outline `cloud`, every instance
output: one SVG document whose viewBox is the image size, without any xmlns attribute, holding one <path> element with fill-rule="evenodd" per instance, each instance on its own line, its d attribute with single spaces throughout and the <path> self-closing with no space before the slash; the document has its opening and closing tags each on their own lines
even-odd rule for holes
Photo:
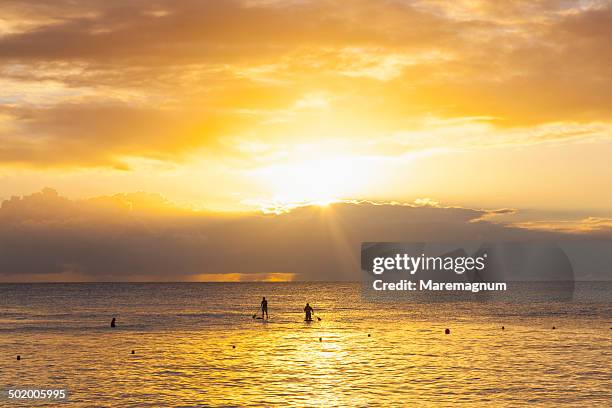
<svg viewBox="0 0 612 408">
<path fill-rule="evenodd" d="M 349 140 L 371 140 L 420 131 L 418 124 L 431 117 L 449 120 L 460 118 L 493 118 L 488 131 L 527 145 L 557 131 L 551 127 L 572 127 L 575 138 L 590 138 L 593 127 L 603 127 L 608 138 L 612 100 L 610 70 L 612 11 L 607 2 L 519 1 L 501 6 L 483 2 L 454 2 L 452 6 L 435 1 L 400 2 L 338 1 L 136 1 L 119 3 L 95 0 L 81 2 L 63 1 L 48 3 L 9 0 L 0 4 L 0 67 L 4 92 L 0 97 L 0 159 L 5 166 L 101 166 L 127 168 L 125 157 L 144 157 L 177 162 L 203 150 L 240 157 L 232 148 L 221 148 L 231 138 L 286 143 L 333 134 Z M 451 135 L 434 138 L 429 143 L 440 147 L 453 142 Z"/>
<path fill-rule="evenodd" d="M 186 1 L 131 2 L 115 5 L 102 1 L 87 2 L 85 6 L 68 2 L 55 3 L 55 10 L 68 10 L 72 17 L 53 24 L 39 26 L 32 30 L 5 35 L 0 41 L 0 58 L 13 59 L 90 59 L 131 60 L 135 57 L 157 62 L 214 60 L 220 57 L 227 59 L 242 58 L 286 50 L 298 44 L 334 45 L 359 44 L 396 44 L 407 40 L 431 41 L 454 34 L 439 24 L 431 24 L 441 20 L 434 15 L 421 12 L 409 6 L 389 1 L 381 8 L 364 1 L 354 1 L 349 9 L 342 1 L 275 3 L 253 3 L 230 0 L 215 0 L 206 2 Z M 378 17 L 377 24 L 362 24 L 373 15 Z M 23 7 L 30 8 L 30 2 L 23 2 Z"/>
<path fill-rule="evenodd" d="M 354 280 L 359 278 L 359 248 L 362 241 L 433 241 L 444 242 L 500 240 L 504 241 L 559 238 L 558 233 L 531 230 L 487 222 L 484 215 L 509 211 L 505 210 L 488 211 L 454 207 L 404 205 L 361 202 L 336 203 L 326 207 L 304 206 L 280 215 L 266 215 L 259 213 L 222 214 L 196 212 L 179 208 L 158 195 L 141 193 L 116 195 L 83 200 L 69 200 L 50 188 L 41 192 L 4 201 L 0 209 L 0 277 L 5 281 L 57 279 L 98 280 L 202 280 L 209 274 L 211 279 L 218 280 L 224 275 L 233 280 L 294 278 L 304 280 Z"/>
<path fill-rule="evenodd" d="M 490 210 L 483 210 L 483 213 L 481 217 L 472 221 L 472 222 L 487 221 L 494 222 L 501 217 L 504 217 L 514 215 L 518 213 L 518 209 L 506 208 Z M 542 229 L 545 231 L 547 229 Z"/>
<path fill-rule="evenodd" d="M 590 236 L 608 238 L 612 237 L 612 219 L 600 217 L 588 217 L 580 220 L 534 221 L 515 223 L 513 224 L 518 227 L 532 230 L 549 231 L 553 231 L 567 233 L 588 235 Z"/>
<path fill-rule="evenodd" d="M 125 159 L 131 157 L 144 157 L 162 160 L 180 161 L 205 143 L 210 151 L 219 147 L 218 140 L 213 137 L 221 132 L 228 132 L 240 122 L 239 118 L 203 111 L 162 112 L 152 108 L 143 108 L 126 105 L 84 104 L 57 105 L 41 108 L 10 108 L 3 111 L 14 119 L 0 145 L 0 159 L 3 163 L 28 164 L 38 166 L 65 166 L 77 163 L 98 166 L 111 166 L 121 169 L 126 168 Z"/>
</svg>

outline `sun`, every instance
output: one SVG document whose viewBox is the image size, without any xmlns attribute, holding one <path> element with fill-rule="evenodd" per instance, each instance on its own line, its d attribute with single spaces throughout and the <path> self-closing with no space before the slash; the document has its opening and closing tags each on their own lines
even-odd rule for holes
<svg viewBox="0 0 612 408">
<path fill-rule="evenodd" d="M 311 204 L 324 208 L 327 207 L 332 204 L 341 200 L 339 199 L 333 198 L 329 198 L 331 199 L 319 200 L 311 202 Z"/>
<path fill-rule="evenodd" d="M 278 206 L 295 206 L 309 204 L 325 207 L 342 199 L 354 198 L 362 193 L 370 178 L 368 165 L 358 156 L 339 156 L 341 157 L 307 160 L 273 165 L 257 169 L 252 174 L 257 181 L 268 194 L 265 201 Z"/>
</svg>

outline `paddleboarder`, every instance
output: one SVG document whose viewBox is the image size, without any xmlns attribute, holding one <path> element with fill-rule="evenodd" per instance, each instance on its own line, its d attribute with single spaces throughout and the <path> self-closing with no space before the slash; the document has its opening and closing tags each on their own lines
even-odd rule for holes
<svg viewBox="0 0 612 408">
<path fill-rule="evenodd" d="M 304 309 L 305 315 L 305 321 L 312 321 L 312 314 L 314 311 L 312 307 L 307 303 Z"/>
<path fill-rule="evenodd" d="M 262 319 L 264 318 L 264 314 L 265 314 L 265 318 L 268 319 L 268 303 L 265 297 L 264 296 L 261 302 Z"/>
</svg>

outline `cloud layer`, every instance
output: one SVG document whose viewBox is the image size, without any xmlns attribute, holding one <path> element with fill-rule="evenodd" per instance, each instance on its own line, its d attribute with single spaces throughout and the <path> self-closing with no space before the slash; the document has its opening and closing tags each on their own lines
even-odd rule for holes
<svg viewBox="0 0 612 408">
<path fill-rule="evenodd" d="M 332 204 L 326 207 L 310 206 L 298 208 L 281 215 L 253 213 L 232 214 L 204 213 L 177 208 L 158 195 L 141 193 L 125 194 L 82 200 L 68 200 L 49 188 L 41 192 L 4 201 L 0 209 L 0 281 L 52 280 L 117 281 L 143 280 L 152 281 L 247 279 L 359 280 L 359 249 L 362 241 L 392 241 L 399 242 L 422 241 L 452 242 L 467 241 L 508 241 L 532 239 L 612 238 L 612 231 L 607 223 L 597 230 L 551 231 L 540 227 L 533 230 L 493 222 L 496 217 L 514 212 L 507 209 L 490 211 L 440 206 L 434 203 L 416 205 L 398 205 L 357 202 Z M 590 271 L 578 278 L 606 278 Z"/>
<path fill-rule="evenodd" d="M 245 154 L 234 141 L 264 142 L 270 146 L 333 136 L 378 145 L 380 151 L 406 149 L 407 141 L 388 136 L 410 134 L 427 118 L 481 118 L 497 128 L 515 128 L 506 142 L 529 143 L 542 139 L 563 139 L 549 124 L 571 124 L 574 133 L 586 137 L 610 137 L 612 28 L 612 10 L 608 2 L 520 1 L 497 6 L 489 2 L 457 1 L 451 6 L 434 1 L 282 1 L 231 0 L 223 1 L 59 1 L 48 3 L 8 0 L 0 6 L 0 147 L 0 163 L 12 166 L 105 166 L 127 169 L 130 157 L 143 157 L 179 163 L 198 153 L 238 158 Z M 532 136 L 531 125 L 541 130 Z"/>
</svg>

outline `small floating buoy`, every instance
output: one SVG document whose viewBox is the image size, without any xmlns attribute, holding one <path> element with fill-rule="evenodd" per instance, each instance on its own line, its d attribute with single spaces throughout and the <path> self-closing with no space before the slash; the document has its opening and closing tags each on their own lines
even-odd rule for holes
<svg viewBox="0 0 612 408">
<path fill-rule="evenodd" d="M 19 361 L 20 359 L 21 361 L 21 359 L 20 355 L 17 355 L 16 359 Z"/>
<path fill-rule="evenodd" d="M 503 330 L 505 330 L 505 327 L 503 326 L 500 328 Z"/>
<path fill-rule="evenodd" d="M 371 334 L 368 334 L 368 337 L 371 337 Z"/>
<path fill-rule="evenodd" d="M 554 326 L 551 328 L 554 330 L 557 328 Z"/>
<path fill-rule="evenodd" d="M 445 334 L 450 334 L 450 329 L 446 328 L 445 330 Z"/>
<path fill-rule="evenodd" d="M 320 336 L 319 341 L 322 342 L 322 337 L 321 338 Z"/>
<path fill-rule="evenodd" d="M 232 345 L 232 348 L 235 349 L 237 347 L 234 345 Z"/>
<path fill-rule="evenodd" d="M 133 350 L 132 349 L 131 354 L 135 354 L 135 351 Z"/>
</svg>

